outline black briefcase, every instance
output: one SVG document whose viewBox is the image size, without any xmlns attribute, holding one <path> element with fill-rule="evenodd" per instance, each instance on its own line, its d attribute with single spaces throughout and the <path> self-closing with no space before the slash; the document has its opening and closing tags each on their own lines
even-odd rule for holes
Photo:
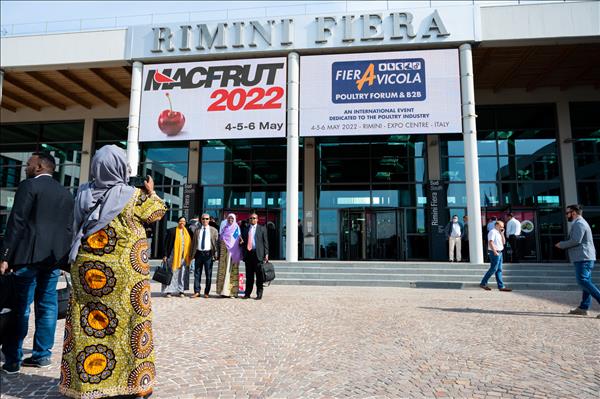
<svg viewBox="0 0 600 399">
<path fill-rule="evenodd" d="M 152 278 L 155 281 L 167 286 L 171 284 L 173 273 L 170 267 L 167 267 L 167 263 L 163 262 L 160 268 L 157 269 L 154 274 Z"/>
<path fill-rule="evenodd" d="M 267 261 L 261 264 L 261 271 L 262 275 L 263 283 L 269 283 L 275 279 L 275 270 L 273 264 Z"/>
<path fill-rule="evenodd" d="M 67 283 L 66 287 L 57 290 L 57 297 L 58 309 L 57 320 L 65 319 L 67 315 L 69 306 L 70 296 L 72 292 L 72 285 L 70 277 L 67 273 L 62 273 Z"/>
</svg>

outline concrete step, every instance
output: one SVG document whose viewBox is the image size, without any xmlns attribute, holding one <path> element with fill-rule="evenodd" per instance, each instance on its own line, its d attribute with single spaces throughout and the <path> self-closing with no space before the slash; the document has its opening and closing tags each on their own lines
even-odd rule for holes
<svg viewBox="0 0 600 399">
<path fill-rule="evenodd" d="M 360 286 L 404 287 L 427 288 L 478 288 L 482 276 L 488 269 L 488 264 L 474 265 L 466 263 L 432 262 L 375 262 L 303 261 L 295 263 L 280 261 L 274 261 L 277 277 L 273 284 L 280 285 Z M 572 265 L 563 263 L 541 264 L 505 264 L 503 276 L 506 284 L 516 290 L 567 290 L 577 291 L 581 289 L 576 284 Z M 600 267 L 593 274 L 594 281 L 600 280 Z M 152 269 L 160 265 L 160 260 L 151 260 Z M 217 267 L 213 267 L 213 281 L 216 281 Z M 239 271 L 246 272 L 243 261 Z M 495 286 L 495 281 L 493 277 L 490 282 L 490 286 Z"/>
</svg>

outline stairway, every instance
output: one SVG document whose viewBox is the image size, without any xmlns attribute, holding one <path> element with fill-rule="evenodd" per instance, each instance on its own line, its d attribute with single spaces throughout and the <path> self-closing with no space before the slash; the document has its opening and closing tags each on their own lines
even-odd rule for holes
<svg viewBox="0 0 600 399">
<path fill-rule="evenodd" d="M 478 287 L 481 278 L 488 269 L 488 265 L 473 265 L 466 263 L 406 262 L 350 262 L 328 261 L 303 261 L 296 263 L 281 261 L 273 261 L 277 276 L 273 285 L 357 286 L 390 287 L 435 288 L 457 289 Z M 559 263 L 522 263 L 518 264 L 505 264 L 503 275 L 506 286 L 518 290 L 549 290 L 576 291 L 580 290 L 575 280 L 573 266 L 569 264 Z M 594 270 L 593 278 L 596 283 L 600 283 L 600 266 Z M 151 261 L 152 267 L 157 267 L 161 261 Z M 213 283 L 216 279 L 216 264 L 213 268 Z M 491 277 L 489 286 L 495 286 L 495 278 Z M 239 271 L 244 272 L 243 262 Z"/>
</svg>

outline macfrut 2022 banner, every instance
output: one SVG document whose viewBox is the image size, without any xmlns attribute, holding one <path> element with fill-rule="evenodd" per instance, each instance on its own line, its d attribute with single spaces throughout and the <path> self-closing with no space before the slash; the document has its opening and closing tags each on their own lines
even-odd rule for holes
<svg viewBox="0 0 600 399">
<path fill-rule="evenodd" d="M 286 58 L 263 58 L 259 59 L 145 65 L 143 69 L 143 80 L 141 104 L 139 141 L 167 141 L 217 139 L 285 137 L 286 125 Z"/>
<path fill-rule="evenodd" d="M 301 57 L 300 82 L 300 136 L 381 135 L 457 133 L 462 131 L 461 112 L 461 98 L 458 53 L 456 49 L 434 50 L 307 56 Z"/>
</svg>

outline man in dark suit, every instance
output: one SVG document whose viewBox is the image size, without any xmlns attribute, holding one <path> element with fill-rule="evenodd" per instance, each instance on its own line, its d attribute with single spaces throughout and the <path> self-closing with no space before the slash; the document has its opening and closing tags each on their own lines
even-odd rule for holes
<svg viewBox="0 0 600 399">
<path fill-rule="evenodd" d="M 210 217 L 208 214 L 203 214 L 201 218 L 201 223 L 194 233 L 192 243 L 192 253 L 194 257 L 195 266 L 194 273 L 194 293 L 191 298 L 200 297 L 202 270 L 204 269 L 206 280 L 204 292 L 204 297 L 209 299 L 209 294 L 211 287 L 213 261 L 217 260 L 219 255 L 218 238 L 218 231 L 213 227 L 209 225 Z"/>
<path fill-rule="evenodd" d="M 51 177 L 55 167 L 54 158 L 47 153 L 34 153 L 28 160 L 26 168 L 27 179 L 20 184 L 15 196 L 14 205 L 8 220 L 5 237 L 0 255 L 0 273 L 15 271 L 15 333 L 5 341 L 2 350 L 6 360 L 1 370 L 10 374 L 19 372 L 23 355 L 22 344 L 28 330 L 28 323 L 31 303 L 35 301 L 35 332 L 32 356 L 22 361 L 22 366 L 43 367 L 50 366 L 51 351 L 54 341 L 58 308 L 56 286 L 60 275 L 59 262 L 66 262 L 72 239 L 73 211 L 74 203 L 73 197 L 66 188 Z"/>
<path fill-rule="evenodd" d="M 247 228 L 242 230 L 242 238 L 244 254 L 244 260 L 246 268 L 246 283 L 244 300 L 250 298 L 253 289 L 254 281 L 254 276 L 256 273 L 257 300 L 261 300 L 263 293 L 263 283 L 260 265 L 261 261 L 268 261 L 269 251 L 269 247 L 266 228 L 258 224 L 258 217 L 256 213 L 252 213 L 249 219 L 250 223 Z"/>
</svg>

